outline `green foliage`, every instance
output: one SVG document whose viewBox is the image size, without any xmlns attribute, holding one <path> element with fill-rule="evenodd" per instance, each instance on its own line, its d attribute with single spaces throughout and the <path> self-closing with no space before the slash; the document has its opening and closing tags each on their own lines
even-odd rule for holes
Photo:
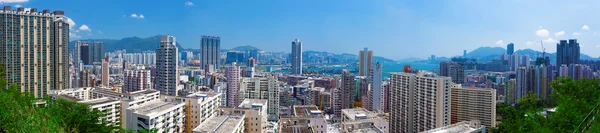
<svg viewBox="0 0 600 133">
<path fill-rule="evenodd" d="M 600 79 L 588 79 L 574 80 L 568 77 L 560 77 L 552 82 L 550 85 L 553 88 L 551 96 L 553 105 L 556 109 L 554 113 L 542 114 L 544 105 L 546 105 L 547 101 L 540 101 L 534 94 L 529 94 L 518 100 L 518 105 L 514 107 L 501 104 L 497 106 L 498 115 L 502 117 L 502 122 L 495 128 L 490 131 L 493 132 L 547 132 L 568 133 L 575 132 L 600 132 L 600 121 L 593 119 L 600 117 L 600 92 Z"/>
<path fill-rule="evenodd" d="M 43 99 L 37 99 L 30 92 L 22 93 L 18 85 L 13 84 L 8 87 L 6 80 L 0 77 L 0 106 L 0 133 L 5 132 L 10 133 L 14 132 L 21 133 L 36 133 L 40 132 L 47 133 L 93 133 L 124 132 L 135 133 L 132 131 L 128 131 L 121 128 L 119 123 L 110 124 L 106 121 L 99 119 L 103 116 L 101 111 L 95 110 L 90 110 L 89 105 L 79 103 L 62 99 L 53 100 L 47 96 Z M 152 130 L 145 130 L 139 132 L 152 133 L 158 132 L 154 129 Z M 4 69 L 0 67 L 0 75 L 4 75 Z M 47 104 L 36 104 L 36 102 L 44 102 Z"/>
</svg>

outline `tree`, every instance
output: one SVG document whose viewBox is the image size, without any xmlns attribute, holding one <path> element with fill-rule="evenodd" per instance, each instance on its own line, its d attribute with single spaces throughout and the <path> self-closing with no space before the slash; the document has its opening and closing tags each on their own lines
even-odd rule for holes
<svg viewBox="0 0 600 133">
<path fill-rule="evenodd" d="M 568 132 L 600 132 L 600 122 L 595 119 L 600 117 L 600 79 L 585 79 L 575 80 L 569 77 L 560 77 L 549 84 L 553 88 L 551 97 L 555 110 L 554 112 L 550 111 L 545 115 L 541 112 L 544 112 L 542 108 L 545 104 L 538 99 L 533 94 L 529 94 L 518 100 L 518 104 L 514 107 L 500 104 L 498 107 L 498 113 L 501 117 L 502 121 L 497 128 L 492 129 L 491 132 L 555 132 L 559 133 Z"/>
</svg>

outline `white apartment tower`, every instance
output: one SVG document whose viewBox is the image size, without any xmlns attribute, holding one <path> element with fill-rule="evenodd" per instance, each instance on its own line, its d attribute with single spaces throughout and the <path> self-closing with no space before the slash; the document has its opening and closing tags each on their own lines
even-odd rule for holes
<svg viewBox="0 0 600 133">
<path fill-rule="evenodd" d="M 15 84 L 19 85 L 22 92 L 31 92 L 35 97 L 40 98 L 48 94 L 49 90 L 58 90 L 70 88 L 69 79 L 69 47 L 69 18 L 65 16 L 65 11 L 55 11 L 51 13 L 50 10 L 44 10 L 40 12 L 35 8 L 27 8 L 20 7 L 12 11 L 10 6 L 5 6 L 0 12 L 0 30 L 2 34 L 0 34 L 0 61 L 4 66 L 5 72 L 3 76 L 6 80 L 8 84 Z"/>
<path fill-rule="evenodd" d="M 161 94 L 170 95 L 176 96 L 178 92 L 179 78 L 177 58 L 178 60 L 178 50 L 176 46 L 176 42 L 175 37 L 171 36 L 160 36 L 160 46 L 156 50 L 157 59 L 156 66 L 156 70 L 155 89 L 160 90 Z"/>
<path fill-rule="evenodd" d="M 370 100 L 372 101 L 371 105 L 374 111 L 383 111 L 382 105 L 384 105 L 384 100 L 382 100 L 384 94 L 383 93 L 383 86 L 382 81 L 383 83 L 382 67 L 381 63 L 378 62 L 372 66 L 371 69 L 370 74 L 371 72 L 371 76 L 370 78 L 372 87 L 371 88 L 371 93 L 372 98 Z"/>
<path fill-rule="evenodd" d="M 279 89 L 278 84 L 277 77 L 270 75 L 266 77 L 256 77 L 252 78 L 248 77 L 241 78 L 240 83 L 239 98 L 238 100 L 242 101 L 245 99 L 264 99 L 268 100 L 268 112 L 269 116 L 268 119 L 272 121 L 277 121 L 279 116 Z"/>
<path fill-rule="evenodd" d="M 391 90 L 390 103 L 390 132 L 396 133 L 407 132 L 405 133 L 415 132 L 419 132 L 450 125 L 450 104 L 450 87 L 451 79 L 447 77 L 438 76 L 430 72 L 421 71 L 415 74 L 414 73 L 394 72 L 390 74 L 390 92 Z"/>
<path fill-rule="evenodd" d="M 292 60 L 292 74 L 294 74 L 298 75 L 302 74 L 302 43 L 299 39 L 295 39 L 292 43 L 291 62 Z"/>
</svg>

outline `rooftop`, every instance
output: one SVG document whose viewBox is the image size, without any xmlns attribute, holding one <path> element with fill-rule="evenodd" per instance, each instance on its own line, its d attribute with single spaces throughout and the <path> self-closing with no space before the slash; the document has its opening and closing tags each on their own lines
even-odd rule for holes
<svg viewBox="0 0 600 133">
<path fill-rule="evenodd" d="M 237 107 L 246 108 L 251 108 L 259 106 L 267 106 L 267 102 L 269 102 L 265 99 L 246 99 Z"/>
<path fill-rule="evenodd" d="M 370 128 L 365 128 L 353 130 L 351 133 L 385 133 L 379 129 L 375 127 L 368 127 Z"/>
<path fill-rule="evenodd" d="M 420 133 L 469 133 L 478 131 L 485 130 L 485 126 L 481 125 L 480 121 L 474 120 L 472 121 L 465 121 L 457 123 L 443 127 L 438 128 L 422 132 Z"/>
<path fill-rule="evenodd" d="M 282 133 L 313 133 L 313 131 L 309 124 L 307 123 L 307 119 L 308 121 L 310 120 L 309 118 L 303 119 L 305 118 L 290 117 L 288 118 L 284 117 L 280 119 L 280 125 L 279 127 L 281 128 L 279 132 Z"/>
<path fill-rule="evenodd" d="M 180 104 L 184 104 L 180 102 L 165 102 L 160 100 L 156 100 L 151 102 L 140 105 L 142 106 L 133 107 L 129 108 L 135 110 L 136 113 L 144 115 L 149 115 L 149 114 L 158 112 L 163 111 L 169 108 L 171 108 Z"/>
<path fill-rule="evenodd" d="M 105 98 L 94 99 L 90 100 L 81 101 L 78 103 L 82 103 L 87 104 L 92 106 L 96 105 L 100 105 L 113 102 L 119 102 L 119 100 L 116 100 L 108 98 L 105 97 Z"/>
<path fill-rule="evenodd" d="M 212 133 L 210 132 L 219 133 L 233 133 L 234 131 L 233 129 L 244 121 L 244 116 L 229 116 L 224 115 L 220 116 L 216 116 L 205 122 L 200 126 L 196 127 L 193 131 L 197 132 Z"/>
<path fill-rule="evenodd" d="M 366 119 L 376 118 L 379 116 L 375 113 L 373 113 L 363 108 L 353 108 L 351 109 L 342 109 L 342 114 L 346 116 L 352 120 L 355 121 L 355 120 Z"/>
<path fill-rule="evenodd" d="M 295 105 L 294 108 L 294 115 L 297 117 L 309 116 L 313 116 L 317 115 L 318 116 L 322 116 L 322 112 L 314 105 Z"/>
<path fill-rule="evenodd" d="M 219 95 L 219 93 L 217 93 L 210 91 L 200 91 L 192 94 L 190 94 L 185 97 L 192 98 L 203 99 L 205 98 L 214 97 Z"/>
</svg>

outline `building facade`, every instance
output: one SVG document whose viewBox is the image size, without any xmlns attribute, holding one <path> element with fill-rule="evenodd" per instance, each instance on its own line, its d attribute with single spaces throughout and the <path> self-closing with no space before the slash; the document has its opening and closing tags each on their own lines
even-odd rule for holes
<svg viewBox="0 0 600 133">
<path fill-rule="evenodd" d="M 292 43 L 291 60 L 292 64 L 291 68 L 292 70 L 292 74 L 294 74 L 298 75 L 302 74 L 302 43 L 299 39 L 295 39 Z"/>
<path fill-rule="evenodd" d="M 102 61 L 101 67 L 102 71 L 102 75 L 101 73 L 102 78 L 101 81 L 102 81 L 102 85 L 106 87 L 109 87 L 110 80 L 109 77 L 110 79 L 109 64 L 109 59 L 107 55 L 106 58 L 103 60 Z"/>
<path fill-rule="evenodd" d="M 370 78 L 372 87 L 371 88 L 371 94 L 369 94 L 373 97 L 369 99 L 372 100 L 371 107 L 372 105 L 373 110 L 378 111 L 383 111 L 383 107 L 384 101 L 382 98 L 384 96 L 383 85 L 382 64 L 378 62 L 374 64 L 371 70 L 371 76 Z"/>
<path fill-rule="evenodd" d="M 212 36 L 203 36 L 201 37 L 200 56 L 200 65 L 203 69 L 207 69 L 205 65 L 213 65 L 214 68 L 211 69 L 219 68 L 220 64 L 220 37 Z"/>
<path fill-rule="evenodd" d="M 249 77 L 241 78 L 240 83 L 239 96 L 238 100 L 242 101 L 245 99 L 264 99 L 268 100 L 268 115 L 269 113 L 268 119 L 272 121 L 277 121 L 279 116 L 279 87 L 277 79 L 275 76 L 269 76 L 267 77 L 257 77 L 251 78 Z"/>
<path fill-rule="evenodd" d="M 161 94 L 170 95 L 176 96 L 178 92 L 179 79 L 178 64 L 177 60 L 178 58 L 178 49 L 177 49 L 175 37 L 171 36 L 160 36 L 160 46 L 156 50 L 157 59 L 156 66 L 156 72 L 155 89 L 160 90 Z"/>
<path fill-rule="evenodd" d="M 229 107 L 235 107 L 240 104 L 241 101 L 239 100 L 240 78 L 241 77 L 240 72 L 240 68 L 236 63 L 232 63 L 232 65 L 227 67 L 225 75 L 227 79 L 227 83 L 226 100 L 226 105 Z"/>
<path fill-rule="evenodd" d="M 568 40 L 560 40 L 558 44 L 557 42 L 556 64 L 557 66 L 575 64 L 579 64 L 580 56 L 580 46 L 576 39 L 570 39 Z"/>
<path fill-rule="evenodd" d="M 489 88 L 464 88 L 460 86 L 456 86 L 451 88 L 451 124 L 455 124 L 463 121 L 478 120 L 487 127 L 492 128 L 496 127 L 496 90 Z"/>
<path fill-rule="evenodd" d="M 142 70 L 139 69 L 135 70 L 125 70 L 123 75 L 124 77 L 124 84 L 122 88 L 122 92 L 124 93 L 137 91 L 142 90 L 152 89 L 151 74 L 150 70 Z"/>
<path fill-rule="evenodd" d="M 433 73 L 422 71 L 415 73 L 396 72 L 390 73 L 390 89 L 391 93 L 390 112 L 390 132 L 396 133 L 411 132 L 420 132 L 424 131 L 449 125 L 450 123 L 450 85 L 451 79 L 447 77 L 438 76 Z"/>
<path fill-rule="evenodd" d="M 372 62 L 373 51 L 368 50 L 368 48 L 364 48 L 364 50 L 360 51 L 359 54 L 359 71 L 358 76 L 370 76 L 371 73 L 368 72 L 371 70 Z"/>
<path fill-rule="evenodd" d="M 451 77 L 453 82 L 457 84 L 464 84 L 464 78 L 465 80 L 464 73 L 464 68 L 461 64 L 454 62 L 441 62 L 440 65 L 440 70 L 439 75 L 442 76 Z"/>
<path fill-rule="evenodd" d="M 70 88 L 69 79 L 69 52 L 68 48 L 69 40 L 69 18 L 65 16 L 65 12 L 58 10 L 51 13 L 50 10 L 44 10 L 40 12 L 35 8 L 27 9 L 20 7 L 12 11 L 10 6 L 4 6 L 3 10 L 0 10 L 0 19 L 2 22 L 0 25 L 0 31 L 2 31 L 0 45 L 0 61 L 4 64 L 5 74 L 3 75 L 8 84 L 15 84 L 19 85 L 22 92 L 31 92 L 35 97 L 40 98 L 48 94 L 49 90 L 58 90 Z"/>
</svg>

